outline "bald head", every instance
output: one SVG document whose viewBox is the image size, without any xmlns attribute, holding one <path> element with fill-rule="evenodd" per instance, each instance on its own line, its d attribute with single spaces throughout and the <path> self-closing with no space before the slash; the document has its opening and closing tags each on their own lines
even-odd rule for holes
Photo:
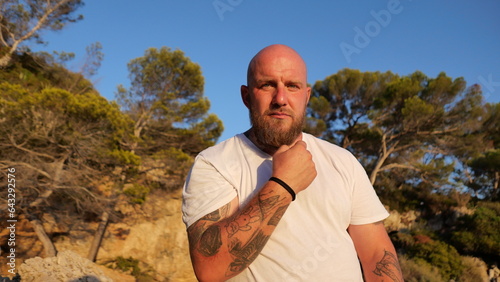
<svg viewBox="0 0 500 282">
<path fill-rule="evenodd" d="M 307 70 L 306 65 L 304 61 L 300 55 L 293 49 L 285 45 L 279 44 L 274 44 L 264 48 L 255 55 L 250 62 L 248 67 L 247 74 L 247 85 L 253 84 L 254 80 L 254 76 L 256 71 L 263 66 L 268 64 L 272 64 L 279 60 L 287 60 L 291 62 L 295 68 L 304 74 L 303 78 L 306 83 L 307 79 Z"/>
</svg>

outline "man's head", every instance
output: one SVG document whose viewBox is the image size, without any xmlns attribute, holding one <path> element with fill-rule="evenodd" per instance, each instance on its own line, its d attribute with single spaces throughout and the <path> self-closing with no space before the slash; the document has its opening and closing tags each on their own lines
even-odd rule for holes
<svg viewBox="0 0 500 282">
<path fill-rule="evenodd" d="M 241 85 L 241 93 L 243 101 L 249 110 L 252 125 L 251 134 L 254 142 L 270 151 L 276 150 L 282 145 L 290 145 L 299 137 L 303 127 L 305 117 L 305 113 L 311 90 L 307 85 L 307 71 L 305 63 L 299 54 L 290 47 L 283 45 L 271 45 L 261 50 L 251 61 L 248 67 L 247 85 Z"/>
</svg>

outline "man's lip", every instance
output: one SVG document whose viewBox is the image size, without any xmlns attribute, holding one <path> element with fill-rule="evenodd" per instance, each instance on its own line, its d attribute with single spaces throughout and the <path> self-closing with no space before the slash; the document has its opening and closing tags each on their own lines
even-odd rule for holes
<svg viewBox="0 0 500 282">
<path fill-rule="evenodd" d="M 268 115 L 278 118 L 283 118 L 290 117 L 290 115 L 286 113 L 282 112 L 273 112 Z"/>
</svg>

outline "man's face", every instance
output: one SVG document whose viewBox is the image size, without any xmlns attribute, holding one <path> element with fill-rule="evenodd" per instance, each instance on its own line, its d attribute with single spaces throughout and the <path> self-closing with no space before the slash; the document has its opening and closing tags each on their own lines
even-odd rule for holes
<svg viewBox="0 0 500 282">
<path fill-rule="evenodd" d="M 249 77 L 248 86 L 242 86 L 241 92 L 244 103 L 249 109 L 252 126 L 252 130 L 259 143 L 269 147 L 279 148 L 282 144 L 291 145 L 297 138 L 301 132 L 304 122 L 306 108 L 310 95 L 310 89 L 307 85 L 306 78 L 306 69 L 302 59 L 295 54 L 288 52 L 273 52 L 271 51 L 263 54 L 254 61 L 251 70 Z"/>
</svg>

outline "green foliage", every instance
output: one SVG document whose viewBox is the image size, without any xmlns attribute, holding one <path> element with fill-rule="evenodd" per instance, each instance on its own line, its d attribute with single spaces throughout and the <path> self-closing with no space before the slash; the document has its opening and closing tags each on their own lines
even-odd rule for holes
<svg viewBox="0 0 500 282">
<path fill-rule="evenodd" d="M 400 265 L 403 273 L 403 277 L 405 281 L 410 282 L 443 282 L 448 281 L 441 278 L 439 271 L 439 269 L 426 261 L 418 258 L 414 259 L 409 258 L 406 256 L 399 256 Z"/>
<path fill-rule="evenodd" d="M 455 279 L 461 276 L 464 267 L 460 255 L 454 247 L 441 241 L 433 240 L 429 240 L 425 242 L 418 242 L 407 249 L 410 256 L 414 259 L 421 259 L 433 266 L 439 269 L 439 273 L 444 280 Z"/>
<path fill-rule="evenodd" d="M 314 84 L 308 111 L 306 130 L 314 134 L 350 150 L 356 155 L 366 169 L 375 188 L 385 197 L 384 201 L 396 204 L 394 200 L 389 198 L 393 192 L 399 199 L 404 201 L 403 190 L 418 187 L 420 193 L 429 193 L 439 192 L 445 194 L 454 189 L 463 190 L 469 186 L 482 196 L 497 197 L 500 178 L 495 161 L 494 154 L 486 154 L 492 140 L 500 139 L 492 136 L 498 136 L 498 107 L 483 104 L 483 97 L 479 87 L 475 85 L 467 87 L 463 78 L 452 79 L 443 72 L 434 78 L 428 77 L 421 72 L 417 72 L 404 76 L 395 75 L 389 72 L 361 72 L 356 70 L 344 69 Z M 472 164 L 475 178 L 467 177 L 472 174 L 468 165 Z M 414 203 L 400 205 L 403 209 L 412 207 Z"/>
<path fill-rule="evenodd" d="M 192 157 L 181 150 L 177 148 L 172 147 L 165 150 L 160 151 L 152 156 L 156 159 L 164 159 L 166 158 L 174 161 L 177 163 L 181 163 L 190 162 L 192 161 Z"/>
<path fill-rule="evenodd" d="M 499 148 L 489 150 L 485 152 L 479 156 L 469 161 L 468 163 L 472 170 L 475 176 L 474 180 L 468 183 L 471 188 L 478 193 L 480 193 L 485 196 L 492 200 L 500 199 L 500 194 L 499 190 L 500 184 L 500 145 Z"/>
<path fill-rule="evenodd" d="M 108 263 L 108 267 L 119 270 L 123 272 L 128 273 L 133 276 L 139 281 L 144 282 L 155 281 L 153 275 L 154 271 L 148 266 L 141 262 L 137 259 L 131 258 L 133 257 L 126 258 L 119 256 L 112 263 Z"/>
<path fill-rule="evenodd" d="M 417 131 L 422 129 L 427 130 L 432 129 L 436 124 L 431 121 L 435 120 L 443 115 L 443 110 L 430 103 L 423 100 L 417 96 L 413 96 L 405 100 L 403 108 L 401 109 L 401 113 L 404 125 L 402 126 L 407 130 L 413 130 Z"/>
<path fill-rule="evenodd" d="M 210 103 L 207 98 L 203 96 L 204 79 L 199 65 L 193 62 L 179 50 L 172 50 L 166 47 L 159 49 L 151 48 L 146 51 L 144 56 L 131 60 L 128 65 L 131 81 L 130 90 L 119 85 L 118 94 L 118 99 L 121 106 L 134 119 L 134 137 L 141 139 L 143 143 L 137 142 L 132 145 L 133 149 L 138 148 L 146 154 L 174 146 L 197 153 L 203 148 L 214 144 L 223 131 L 222 122 L 213 114 L 208 114 Z"/>
<path fill-rule="evenodd" d="M 109 155 L 116 160 L 117 163 L 135 166 L 139 166 L 141 162 L 141 158 L 132 152 L 127 150 L 120 149 L 116 149 L 109 152 Z"/>
<path fill-rule="evenodd" d="M 125 258 L 121 256 L 120 256 L 116 258 L 116 266 L 115 268 L 120 270 L 124 272 L 129 272 L 130 270 L 131 275 L 136 276 L 140 274 L 141 272 L 139 265 L 139 260 L 135 259 L 131 258 L 133 257 Z"/>
<path fill-rule="evenodd" d="M 486 204 L 480 204 L 472 215 L 465 215 L 459 219 L 459 221 L 450 237 L 451 241 L 457 248 L 459 250 L 465 254 L 469 254 L 476 255 L 480 254 L 492 257 L 498 256 L 500 253 L 500 233 L 498 232 L 500 229 L 500 203 L 496 202 L 496 203 L 491 202 Z"/>
<path fill-rule="evenodd" d="M 150 192 L 150 187 L 139 184 L 135 183 L 133 184 L 129 184 L 125 186 L 122 193 L 130 197 L 130 201 L 133 203 L 139 204 L 143 204 L 145 201 L 147 196 Z"/>
<path fill-rule="evenodd" d="M 451 281 L 446 279 L 442 278 L 438 267 L 420 258 L 410 258 L 405 255 L 400 255 L 399 260 L 405 281 L 410 282 L 419 282 L 428 281 L 428 282 Z M 471 257 L 461 257 L 463 268 L 461 275 L 454 281 L 486 281 L 488 280 L 486 268 L 486 264 L 478 259 Z"/>
<path fill-rule="evenodd" d="M 133 60 L 128 64 L 131 80 L 131 88 L 127 91 L 122 88 L 119 92 L 121 104 L 132 113 L 140 115 L 146 115 L 150 118 L 155 119 L 161 119 L 163 123 L 172 124 L 178 122 L 188 122 L 199 118 L 200 114 L 204 114 L 209 107 L 209 103 L 207 99 L 202 97 L 204 81 L 200 67 L 185 57 L 183 52 L 179 50 L 172 51 L 166 47 L 162 47 L 161 49 L 151 48 L 146 51 L 144 56 Z"/>
<path fill-rule="evenodd" d="M 0 22 L 0 29 L 2 33 L 2 40 L 0 43 L 0 47 L 3 52 L 0 55 L 0 68 L 9 65 L 12 54 L 17 51 L 25 41 L 34 40 L 38 43 L 44 43 L 41 36 L 43 30 L 61 30 L 69 22 L 75 22 L 84 18 L 81 14 L 75 17 L 72 14 L 83 5 L 83 1 L 79 0 L 58 0 L 54 1 L 32 0 L 24 0 L 20 1 L 12 0 L 4 0 L 0 2 L 0 9 L 2 12 L 2 18 Z"/>
<path fill-rule="evenodd" d="M 103 130 L 107 130 L 115 141 L 119 140 L 127 131 L 131 123 L 127 116 L 122 114 L 116 104 L 110 103 L 100 95 L 94 92 L 87 92 L 83 94 L 76 95 L 64 90 L 55 88 L 47 88 L 39 92 L 30 93 L 18 85 L 12 85 L 8 83 L 0 83 L 0 90 L 2 94 L 0 98 L 0 106 L 4 107 L 2 115 L 9 119 L 18 120 L 24 119 L 27 122 L 34 122 L 28 128 L 24 128 L 24 130 L 36 129 L 37 122 L 50 122 L 42 119 L 48 118 L 43 115 L 48 115 L 54 118 L 59 118 L 61 122 L 51 129 L 54 133 L 58 132 L 67 133 L 67 136 L 59 135 L 63 139 L 80 135 L 83 128 L 95 130 L 98 134 Z M 20 134 L 28 132 L 20 131 Z"/>
<path fill-rule="evenodd" d="M 194 157 L 180 149 L 175 147 L 171 147 L 166 149 L 158 151 L 151 155 L 151 159 L 146 160 L 145 163 L 151 167 L 154 167 L 156 171 L 151 171 L 148 180 L 149 185 L 156 183 L 163 191 L 173 191 L 182 187 L 188 172 L 193 163 Z"/>
<path fill-rule="evenodd" d="M 13 63 L 0 71 L 0 81 L 5 81 L 14 84 L 22 85 L 26 89 L 30 91 L 39 91 L 50 87 L 59 88 L 74 93 L 82 93 L 95 90 L 92 83 L 85 79 L 81 73 L 75 73 L 68 70 L 60 64 L 56 62 L 56 58 L 49 54 L 44 52 L 38 53 L 31 53 L 13 54 Z"/>
<path fill-rule="evenodd" d="M 74 204 L 75 210 L 82 212 L 87 211 L 99 214 L 106 206 L 100 202 L 111 203 L 111 199 L 100 198 L 101 191 L 97 187 L 102 176 L 119 177 L 111 173 L 115 167 L 134 164 L 124 164 L 122 159 L 116 159 L 116 152 L 123 151 L 121 143 L 131 131 L 131 120 L 121 112 L 116 104 L 110 103 L 96 92 L 91 91 L 80 94 L 76 94 L 57 88 L 46 88 L 40 91 L 33 91 L 24 87 L 4 82 L 0 84 L 0 120 L 4 122 L 0 128 L 0 166 L 15 166 L 24 176 L 19 182 L 19 193 L 22 199 L 19 204 L 30 205 L 35 202 L 32 211 L 48 209 L 52 204 L 57 205 L 59 199 L 66 199 L 65 204 Z M 121 154 L 127 156 L 129 160 L 135 159 L 132 152 Z M 37 199 L 45 194 L 43 201 Z"/>
</svg>

